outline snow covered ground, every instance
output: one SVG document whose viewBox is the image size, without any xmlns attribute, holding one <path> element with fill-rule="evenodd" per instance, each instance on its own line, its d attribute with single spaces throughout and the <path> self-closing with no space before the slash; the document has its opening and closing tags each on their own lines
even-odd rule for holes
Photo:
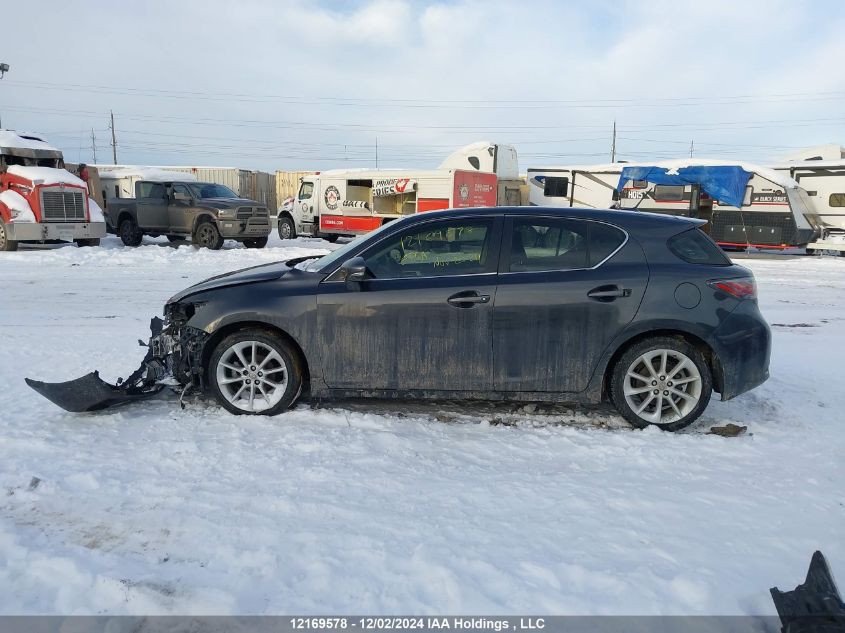
<svg viewBox="0 0 845 633">
<path fill-rule="evenodd" d="M 0 255 L 0 606 L 3 614 L 221 614 L 317 612 L 369 613 L 774 614 L 768 587 L 791 588 L 802 581 L 813 550 L 822 549 L 842 583 L 845 578 L 845 413 L 845 259 L 743 260 L 758 276 L 762 308 L 774 331 L 772 378 L 762 387 L 729 403 L 714 402 L 698 425 L 683 434 L 633 430 L 608 408 L 543 408 L 532 414 L 508 405 L 343 403 L 327 409 L 305 404 L 278 418 L 234 417 L 210 402 L 191 401 L 183 412 L 172 397 L 89 416 L 64 413 L 24 385 L 23 376 L 64 381 L 98 368 L 106 380 L 129 374 L 144 355 L 136 340 L 148 338 L 148 322 L 172 293 L 205 277 L 252 264 L 331 249 L 320 240 L 279 241 L 275 236 L 266 250 L 201 251 L 154 242 L 128 250 L 109 237 L 102 248 L 29 249 Z M 747 424 L 748 434 L 730 439 L 705 434 L 714 423 Z"/>
</svg>

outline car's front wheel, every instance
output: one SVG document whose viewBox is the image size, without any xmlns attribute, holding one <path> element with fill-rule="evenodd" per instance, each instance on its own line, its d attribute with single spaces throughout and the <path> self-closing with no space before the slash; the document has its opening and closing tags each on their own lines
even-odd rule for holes
<svg viewBox="0 0 845 633">
<path fill-rule="evenodd" d="M 210 388 L 221 405 L 233 414 L 252 414 L 275 415 L 290 407 L 299 395 L 302 385 L 302 367 L 297 353 L 283 338 L 269 331 L 256 328 L 250 328 L 226 337 L 216 346 L 210 358 L 208 376 Z"/>
<path fill-rule="evenodd" d="M 708 404 L 712 393 L 712 377 L 710 369 L 702 353 L 694 346 L 681 339 L 670 337 L 655 337 L 635 343 L 620 357 L 613 369 L 610 388 L 611 398 L 618 411 L 635 427 L 640 429 L 652 424 L 666 431 L 677 431 L 690 425 L 700 416 Z"/>
<path fill-rule="evenodd" d="M 207 221 L 201 221 L 197 227 L 192 237 L 192 241 L 195 246 L 208 248 L 212 250 L 218 250 L 223 246 L 224 240 L 214 223 Z"/>
<path fill-rule="evenodd" d="M 292 239 L 296 238 L 296 234 L 295 225 L 292 219 L 286 216 L 282 216 L 280 215 L 277 220 L 278 224 L 277 228 L 280 239 Z"/>
</svg>

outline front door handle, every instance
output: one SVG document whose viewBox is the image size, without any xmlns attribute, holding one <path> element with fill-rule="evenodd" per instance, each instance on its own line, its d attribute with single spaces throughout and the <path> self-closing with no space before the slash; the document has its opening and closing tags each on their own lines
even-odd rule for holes
<svg viewBox="0 0 845 633">
<path fill-rule="evenodd" d="M 485 304 L 490 302 L 490 295 L 485 295 L 475 291 L 463 291 L 450 296 L 446 301 L 451 305 L 461 308 L 468 308 L 472 307 L 476 304 Z"/>
<path fill-rule="evenodd" d="M 587 293 L 587 296 L 592 299 L 603 302 L 609 302 L 618 298 L 629 297 L 631 296 L 631 289 L 625 288 L 621 288 L 616 285 L 606 285 L 595 288 Z"/>
</svg>

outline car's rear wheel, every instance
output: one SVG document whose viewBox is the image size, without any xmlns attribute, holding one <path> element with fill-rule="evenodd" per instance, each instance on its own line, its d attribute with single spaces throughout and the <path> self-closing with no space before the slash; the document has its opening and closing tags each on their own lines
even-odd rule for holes
<svg viewBox="0 0 845 633">
<path fill-rule="evenodd" d="M 278 234 L 281 239 L 292 239 L 296 238 L 296 234 L 295 225 L 292 219 L 286 216 L 279 216 L 277 221 L 278 225 Z"/>
<path fill-rule="evenodd" d="M 283 338 L 265 330 L 251 328 L 225 337 L 215 348 L 210 359 L 208 376 L 211 389 L 220 404 L 229 411 L 236 414 L 250 414 L 275 415 L 290 407 L 299 395 L 302 384 L 302 369 L 298 354 Z"/>
<path fill-rule="evenodd" d="M 120 221 L 118 228 L 118 234 L 125 246 L 136 247 L 141 244 L 143 237 L 143 232 L 132 218 L 127 217 Z"/>
<path fill-rule="evenodd" d="M 197 227 L 192 238 L 192 240 L 195 246 L 204 247 L 214 250 L 219 250 L 222 246 L 224 241 L 217 228 L 212 222 L 206 221 L 202 221 Z"/>
<path fill-rule="evenodd" d="M 614 366 L 610 388 L 612 400 L 618 411 L 633 425 L 638 428 L 654 425 L 664 430 L 675 431 L 685 428 L 694 422 L 708 405 L 712 392 L 712 378 L 710 369 L 702 353 L 694 346 L 683 340 L 671 337 L 656 337 L 638 342 L 625 351 Z"/>
</svg>

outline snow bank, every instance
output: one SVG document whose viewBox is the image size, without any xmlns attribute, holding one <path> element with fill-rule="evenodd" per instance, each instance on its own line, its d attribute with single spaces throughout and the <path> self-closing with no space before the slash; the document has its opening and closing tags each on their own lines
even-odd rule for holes
<svg viewBox="0 0 845 633">
<path fill-rule="evenodd" d="M 132 166 L 126 166 L 113 169 L 104 168 L 97 168 L 101 178 L 130 178 L 134 177 L 142 180 L 153 181 L 188 181 L 192 182 L 198 180 L 194 174 L 187 172 L 168 170 L 156 167 Z"/>
<path fill-rule="evenodd" d="M 34 223 L 36 220 L 33 212 L 26 199 L 17 192 L 9 189 L 0 192 L 0 201 L 10 209 L 13 222 L 23 223 L 27 222 Z"/>
<path fill-rule="evenodd" d="M 47 143 L 34 135 L 23 133 L 27 136 L 31 136 L 33 138 L 25 138 L 12 130 L 0 130 L 0 148 L 18 148 L 38 150 L 44 150 L 56 152 L 60 152 L 60 150 L 51 146 Z"/>
<path fill-rule="evenodd" d="M 34 184 L 42 184 L 46 185 L 59 184 L 68 184 L 86 188 L 87 191 L 87 186 L 85 182 L 64 169 L 16 165 L 12 165 L 7 168 L 8 173 L 30 180 Z"/>
<path fill-rule="evenodd" d="M 698 425 L 680 434 L 633 430 L 608 407 L 543 407 L 533 414 L 508 404 L 351 402 L 323 406 L 307 403 L 275 418 L 233 416 L 209 400 L 189 398 L 183 412 L 174 394 L 98 414 L 76 415 L 61 411 L 25 386 L 21 375 L 63 381 L 99 368 L 107 381 L 129 374 L 145 354 L 135 339 L 147 337 L 149 320 L 171 294 L 206 277 L 246 266 L 333 249 L 321 239 L 280 241 L 274 233 L 267 249 L 225 248 L 221 251 L 168 246 L 163 238 L 131 250 L 109 235 L 100 249 L 52 248 L 0 254 L 4 345 L 0 347 L 0 588 L 0 613 L 155 614 L 221 613 L 244 614 L 299 613 L 774 614 L 768 587 L 791 588 L 803 580 L 813 550 L 822 549 L 840 580 L 845 571 L 845 514 L 840 482 L 845 481 L 845 401 L 838 350 L 845 347 L 845 260 L 816 258 L 741 261 L 757 275 L 761 308 L 773 330 L 772 378 L 758 389 L 728 402 L 713 401 Z M 711 425 L 729 422 L 748 426 L 748 434 L 730 439 L 704 434 Z"/>
</svg>

